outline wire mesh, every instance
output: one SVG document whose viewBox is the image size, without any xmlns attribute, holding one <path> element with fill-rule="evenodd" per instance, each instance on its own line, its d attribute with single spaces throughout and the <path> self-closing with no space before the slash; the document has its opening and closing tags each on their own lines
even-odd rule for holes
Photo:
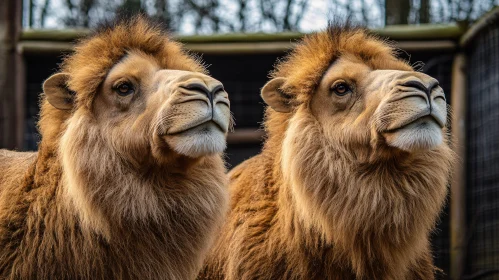
<svg viewBox="0 0 499 280">
<path fill-rule="evenodd" d="M 467 238 L 467 264 L 466 275 L 484 275 L 475 277 L 474 279 L 499 279 L 499 274 L 493 272 L 499 269 L 499 26 L 497 21 L 491 22 L 479 32 L 471 43 L 469 50 L 468 92 L 467 169 Z"/>
</svg>

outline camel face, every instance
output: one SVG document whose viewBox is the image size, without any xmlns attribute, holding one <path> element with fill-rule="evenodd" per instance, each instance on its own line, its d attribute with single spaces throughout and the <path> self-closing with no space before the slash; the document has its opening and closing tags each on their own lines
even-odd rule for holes
<svg viewBox="0 0 499 280">
<path fill-rule="evenodd" d="M 220 82 L 204 74 L 173 70 L 163 70 L 157 72 L 155 77 L 158 88 L 157 94 L 160 99 L 165 93 L 168 97 L 159 110 L 157 120 L 156 134 L 162 137 L 177 153 L 193 157 L 214 153 L 221 153 L 225 148 L 225 138 L 229 128 L 231 116 L 228 96 Z"/>
<path fill-rule="evenodd" d="M 432 149 L 443 143 L 447 114 L 447 107 L 444 94 L 436 79 L 420 72 L 396 70 L 373 70 L 356 57 L 343 56 L 334 62 L 326 72 L 311 100 L 311 110 L 325 131 L 325 135 L 333 141 L 365 145 L 381 137 L 387 146 L 393 147 L 409 152 L 424 149 Z"/>
<path fill-rule="evenodd" d="M 127 132 L 120 137 L 125 141 L 128 137 L 131 143 L 144 141 L 150 143 L 153 149 L 171 149 L 179 154 L 195 158 L 205 155 L 222 152 L 225 148 L 225 138 L 229 128 L 230 120 L 230 105 L 227 94 L 220 82 L 202 73 L 178 70 L 161 69 L 154 58 L 139 52 L 132 52 L 127 55 L 110 70 L 95 100 L 93 112 L 101 126 L 118 133 Z"/>
</svg>

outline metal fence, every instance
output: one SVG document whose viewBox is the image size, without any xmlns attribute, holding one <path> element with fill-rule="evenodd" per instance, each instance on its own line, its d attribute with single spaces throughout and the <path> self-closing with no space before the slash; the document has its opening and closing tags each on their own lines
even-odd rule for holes
<svg viewBox="0 0 499 280">
<path fill-rule="evenodd" d="M 449 236 L 450 233 L 449 228 L 449 205 L 447 204 L 439 219 L 436 230 L 433 233 L 431 237 L 432 247 L 435 265 L 443 271 L 443 273 L 438 273 L 438 279 L 447 279 L 449 274 L 450 247 Z M 451 100 L 452 66 L 453 58 L 453 54 L 446 55 L 436 56 L 428 60 L 423 68 L 423 72 L 437 79 L 439 83 L 446 95 L 446 101 L 450 104 Z"/>
<path fill-rule="evenodd" d="M 499 279 L 499 123 L 499 10 L 489 15 L 482 25 L 469 40 L 467 47 L 468 61 L 468 90 L 467 107 L 468 111 L 467 136 L 467 186 L 466 190 L 467 224 L 466 253 L 466 271 L 467 279 Z"/>
</svg>

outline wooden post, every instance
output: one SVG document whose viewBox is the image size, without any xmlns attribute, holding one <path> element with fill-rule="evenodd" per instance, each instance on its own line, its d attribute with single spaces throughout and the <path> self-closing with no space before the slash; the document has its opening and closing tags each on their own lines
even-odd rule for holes
<svg viewBox="0 0 499 280">
<path fill-rule="evenodd" d="M 452 73 L 451 104 L 453 113 L 452 116 L 452 139 L 453 149 L 458 156 L 458 160 L 452 175 L 450 195 L 450 277 L 454 280 L 459 280 L 463 276 L 465 265 L 466 241 L 466 137 L 466 104 L 467 90 L 466 61 L 466 57 L 464 53 L 458 53 L 454 59 Z"/>
<path fill-rule="evenodd" d="M 19 72 L 23 70 L 22 57 L 17 53 L 16 48 L 22 26 L 22 1 L 14 0 L 2 0 L 0 3 L 0 148 L 18 149 L 22 149 L 24 118 L 24 106 L 23 77 Z"/>
</svg>

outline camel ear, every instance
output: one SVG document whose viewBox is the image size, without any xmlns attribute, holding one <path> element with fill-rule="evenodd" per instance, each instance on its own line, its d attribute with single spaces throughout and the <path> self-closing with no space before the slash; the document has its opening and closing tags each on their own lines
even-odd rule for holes
<svg viewBox="0 0 499 280">
<path fill-rule="evenodd" d="M 273 109 L 278 112 L 287 113 L 291 112 L 293 109 L 292 101 L 293 101 L 292 97 L 284 92 L 281 88 L 286 81 L 286 79 L 282 77 L 278 77 L 273 79 L 265 84 L 261 91 L 261 96 L 266 104 L 270 106 Z"/>
<path fill-rule="evenodd" d="M 62 110 L 68 110 L 72 109 L 74 100 L 74 92 L 68 89 L 67 82 L 69 78 L 69 74 L 65 73 L 58 73 L 51 76 L 44 82 L 43 86 L 43 90 L 46 97 L 49 103 L 56 108 Z"/>
</svg>

